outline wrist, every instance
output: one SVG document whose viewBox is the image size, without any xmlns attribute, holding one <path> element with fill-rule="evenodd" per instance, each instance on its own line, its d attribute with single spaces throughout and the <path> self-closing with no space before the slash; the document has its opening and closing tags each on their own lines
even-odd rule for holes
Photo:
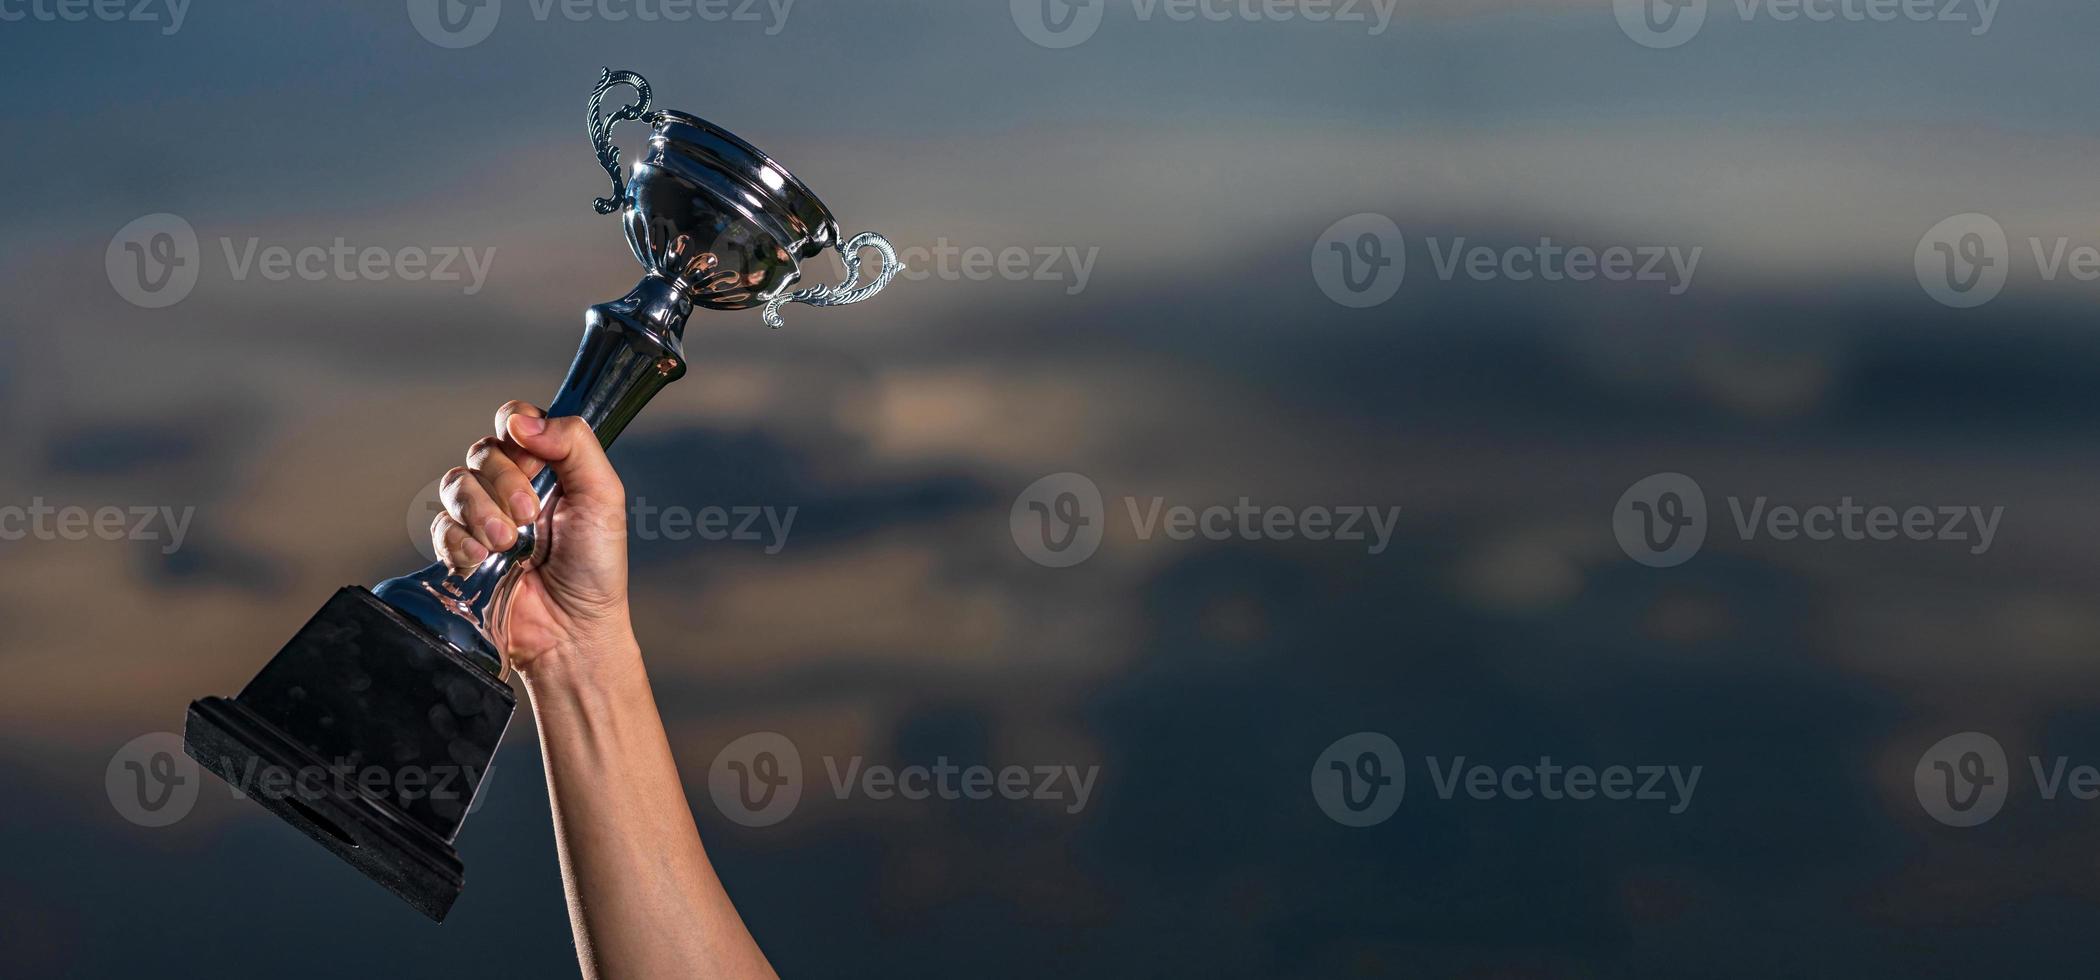
<svg viewBox="0 0 2100 980">
<path fill-rule="evenodd" d="M 536 704 L 545 696 L 584 706 L 616 698 L 647 684 L 639 645 L 630 628 L 623 627 L 571 638 L 517 666 L 517 672 Z"/>
</svg>

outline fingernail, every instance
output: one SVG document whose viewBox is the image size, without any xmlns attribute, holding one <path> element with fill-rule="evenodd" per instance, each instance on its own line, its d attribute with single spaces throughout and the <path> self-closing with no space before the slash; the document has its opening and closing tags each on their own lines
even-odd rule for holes
<svg viewBox="0 0 2100 980">
<path fill-rule="evenodd" d="M 547 423 L 544 418 L 518 415 L 512 417 L 512 423 L 519 434 L 529 436 L 538 434 L 544 431 Z"/>
<path fill-rule="evenodd" d="M 468 537 L 461 546 L 461 551 L 469 564 L 478 565 L 488 557 L 488 551 L 480 545 L 478 541 Z"/>
<path fill-rule="evenodd" d="M 514 493 L 511 499 L 511 512 L 522 523 L 528 523 L 536 519 L 537 513 L 537 500 L 532 494 L 521 490 Z"/>
<path fill-rule="evenodd" d="M 513 541 L 515 529 L 501 518 L 497 517 L 488 517 L 484 523 L 484 529 L 489 541 L 499 548 L 508 547 Z"/>
</svg>

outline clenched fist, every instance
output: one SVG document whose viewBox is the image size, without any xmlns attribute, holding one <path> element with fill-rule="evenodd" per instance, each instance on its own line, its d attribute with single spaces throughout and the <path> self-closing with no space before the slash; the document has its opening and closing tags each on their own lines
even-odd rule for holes
<svg viewBox="0 0 2100 980">
<path fill-rule="evenodd" d="M 464 465 L 447 471 L 440 485 L 444 509 L 431 528 L 436 551 L 455 574 L 466 575 L 485 560 L 518 544 L 519 527 L 533 526 L 541 543 L 538 558 L 518 577 L 507 610 L 490 610 L 505 621 L 491 624 L 508 662 L 528 679 L 534 667 L 557 661 L 588 671 L 593 661 L 635 650 L 628 607 L 625 491 L 592 429 L 580 417 L 547 418 L 542 408 L 512 400 L 496 411 L 495 434 L 471 445 Z M 544 513 L 530 483 L 550 466 L 560 487 Z"/>
</svg>

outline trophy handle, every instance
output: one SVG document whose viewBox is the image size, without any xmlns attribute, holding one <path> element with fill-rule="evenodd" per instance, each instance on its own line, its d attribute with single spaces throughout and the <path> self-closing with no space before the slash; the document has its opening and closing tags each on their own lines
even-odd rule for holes
<svg viewBox="0 0 2100 980">
<path fill-rule="evenodd" d="M 882 235 L 869 232 L 858 235 L 837 247 L 846 272 L 845 281 L 834 285 L 819 285 L 789 292 L 785 288 L 794 283 L 793 278 L 766 300 L 762 318 L 768 326 L 777 329 L 784 325 L 780 307 L 790 302 L 822 307 L 848 305 L 861 302 L 879 293 L 906 268 L 899 260 L 892 244 Z M 861 251 L 872 248 L 881 256 L 882 264 L 874 279 L 865 285 L 860 283 Z"/>
<path fill-rule="evenodd" d="M 647 81 L 637 73 L 625 70 L 617 72 L 601 67 L 601 75 L 592 92 L 589 102 L 588 132 L 600 166 L 607 171 L 613 190 L 612 198 L 594 198 L 594 208 L 598 214 L 609 214 L 620 208 L 626 199 L 626 189 L 619 172 L 619 149 L 611 142 L 611 130 L 618 122 L 628 120 L 643 120 L 648 113 L 652 99 L 652 91 Z M 639 95 L 636 101 L 615 111 L 609 118 L 601 119 L 600 107 L 611 89 L 623 85 L 633 88 Z"/>
</svg>

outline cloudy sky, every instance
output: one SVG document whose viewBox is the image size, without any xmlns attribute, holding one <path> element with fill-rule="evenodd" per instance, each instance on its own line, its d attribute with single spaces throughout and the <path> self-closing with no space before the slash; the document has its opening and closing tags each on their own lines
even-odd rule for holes
<svg viewBox="0 0 2100 980">
<path fill-rule="evenodd" d="M 1364 0 L 1323 21 L 1321 4 L 763 1 L 671 22 L 661 1 L 315 4 L 156 1 L 114 21 L 0 0 L 0 216 L 0 767 L 15 788 L 0 815 L 0 961 L 20 975 L 341 975 L 561 975 L 571 959 L 533 731 L 520 721 L 460 842 L 471 884 L 449 922 L 433 927 L 213 780 L 173 826 L 141 827 L 123 807 L 128 744 L 179 727 L 190 698 L 233 694 L 334 589 L 414 569 L 423 493 L 509 399 L 551 395 L 589 305 L 619 297 L 640 273 L 613 222 L 588 206 L 607 190 L 582 129 L 600 65 L 646 74 L 661 105 L 708 117 L 767 150 L 816 189 L 849 231 L 879 230 L 908 250 L 915 272 L 858 308 L 694 316 L 686 337 L 693 372 L 654 401 L 613 452 L 633 494 L 653 507 L 795 510 L 786 532 L 758 541 L 636 540 L 636 617 L 697 816 L 732 894 L 783 972 L 942 975 L 1957 975 L 1973 968 L 2056 976 L 2084 961 L 2064 938 L 2095 923 L 2093 803 L 2045 797 L 2031 764 L 2100 765 L 2100 617 L 2092 609 L 2100 286 L 2100 206 L 2091 193 L 2100 9 L 2068 1 L 1934 3 L 1930 19 L 1784 18 L 1785 4 L 1711 0 L 1691 37 L 1643 33 L 1640 5 L 1599 0 Z M 1702 767 L 1691 802 L 1440 798 L 1434 773 L 1458 758 L 1499 768 L 1538 763 Z M 1090 800 L 888 801 L 831 789 L 827 764 L 1099 767 Z M 774 731 L 798 746 L 807 778 L 797 811 L 773 827 L 743 827 L 709 798 L 709 765 L 740 735 Z M 1378 826 L 1342 827 L 1317 799 L 1322 751 L 1357 731 L 1390 735 L 1408 765 L 1404 802 Z M 1176 541 L 1145 521 L 1150 509 L 1242 502 L 1293 515 L 1358 508 L 1393 516 L 1381 543 L 1243 533 Z M 1625 538 L 1628 489 L 1668 472 L 1689 476 L 1705 498 L 1704 545 L 1682 565 L 1651 568 Z M 1974 731 L 2003 748 L 2004 810 L 1980 827 L 1950 828 L 1925 800 L 1937 742 Z M 1028 488 L 1054 473 L 1081 473 L 1101 494 L 1099 550 L 1065 569 L 1030 560 Z M 1808 540 L 1740 515 L 1853 503 L 1936 514 L 1920 538 Z M 187 224 L 194 284 L 138 302 L 153 215 Z M 272 276 L 251 257 L 337 244 L 382 256 L 381 271 Z M 122 535 L 11 532 L 38 506 L 139 515 Z M 1538 265 L 1617 248 L 1655 276 L 1545 277 Z M 1349 250 L 1384 259 L 1381 303 L 1322 277 Z M 404 279 L 401 257 L 458 251 L 457 277 Z M 1398 236 L 1364 253 L 1363 222 L 1382 216 Z"/>
</svg>

